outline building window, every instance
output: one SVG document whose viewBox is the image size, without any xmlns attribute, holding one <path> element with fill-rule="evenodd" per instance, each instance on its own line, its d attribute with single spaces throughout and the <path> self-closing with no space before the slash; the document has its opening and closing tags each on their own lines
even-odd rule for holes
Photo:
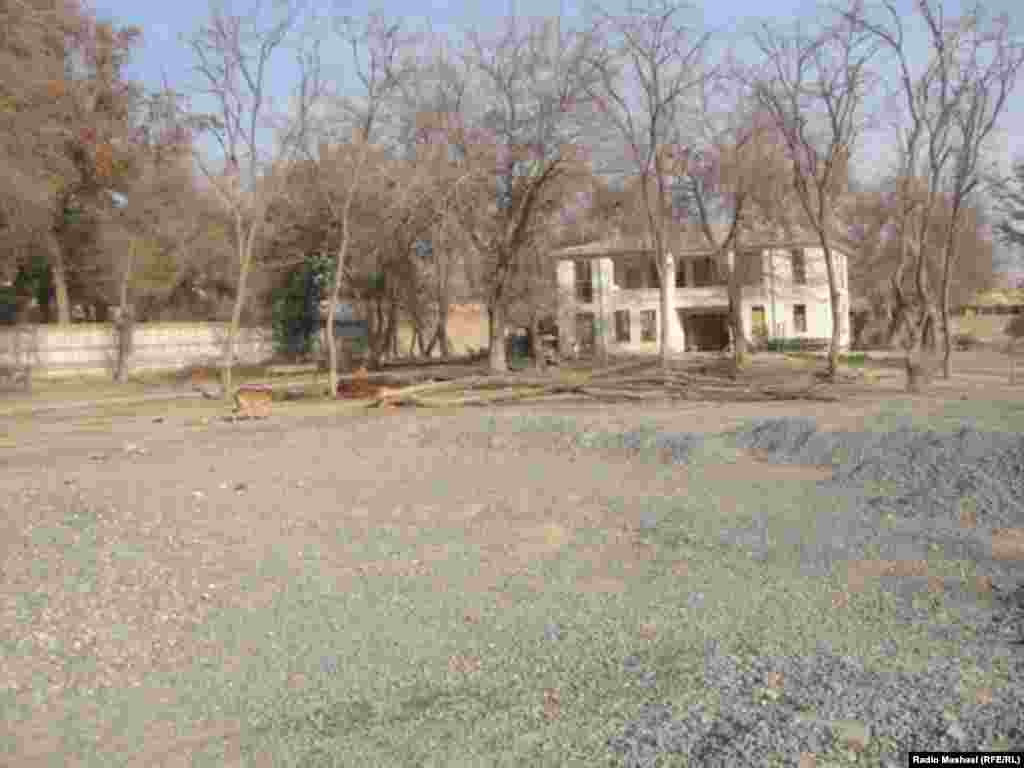
<svg viewBox="0 0 1024 768">
<path fill-rule="evenodd" d="M 591 264 L 589 260 L 579 260 L 575 262 L 575 293 L 577 301 L 584 303 L 591 303 L 593 300 L 593 288 Z"/>
<path fill-rule="evenodd" d="M 641 313 L 641 326 L 642 332 L 641 337 L 642 341 L 656 341 L 656 336 L 657 314 L 657 310 L 643 310 Z"/>
<path fill-rule="evenodd" d="M 762 263 L 762 251 L 748 251 L 737 254 L 735 258 L 738 263 L 735 263 L 734 268 L 737 269 L 740 277 L 740 284 L 744 286 L 757 286 L 761 285 L 763 268 Z"/>
<path fill-rule="evenodd" d="M 652 261 L 649 265 L 648 275 L 649 277 L 649 288 L 660 289 L 660 278 L 657 265 Z"/>
<path fill-rule="evenodd" d="M 751 308 L 751 331 L 753 336 L 763 338 L 768 336 L 768 329 L 765 308 L 764 306 L 758 305 Z"/>
<path fill-rule="evenodd" d="M 695 287 L 708 287 L 716 284 L 718 279 L 716 261 L 711 257 L 703 257 L 695 261 L 694 266 L 694 283 Z"/>
<path fill-rule="evenodd" d="M 631 340 L 630 325 L 630 312 L 627 310 L 618 310 L 614 314 L 616 341 L 627 343 Z"/>
<path fill-rule="evenodd" d="M 798 248 L 790 250 L 793 279 L 794 284 L 799 285 L 806 285 L 806 268 L 805 253 L 803 249 Z"/>
<path fill-rule="evenodd" d="M 677 288 L 685 288 L 687 285 L 686 276 L 685 261 L 682 259 L 677 259 L 675 266 L 675 284 Z"/>
<path fill-rule="evenodd" d="M 575 317 L 576 333 L 575 339 L 578 349 L 590 351 L 594 348 L 596 337 L 596 319 L 594 313 L 586 312 L 584 313 L 577 313 Z"/>
<path fill-rule="evenodd" d="M 625 287 L 629 290 L 638 290 L 643 288 L 643 271 L 640 267 L 633 265 L 626 266 L 625 277 Z"/>
<path fill-rule="evenodd" d="M 800 333 L 807 333 L 807 316 L 806 305 L 797 304 L 793 306 L 793 323 L 795 332 Z"/>
</svg>

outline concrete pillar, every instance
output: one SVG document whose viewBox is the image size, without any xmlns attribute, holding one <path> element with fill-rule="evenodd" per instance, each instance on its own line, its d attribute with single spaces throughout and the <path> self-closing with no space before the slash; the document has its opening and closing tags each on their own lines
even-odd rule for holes
<svg viewBox="0 0 1024 768">
<path fill-rule="evenodd" d="M 606 352 L 612 348 L 613 338 L 613 310 L 610 299 L 611 295 L 611 287 L 614 281 L 614 261 L 610 258 L 597 258 L 592 261 L 592 277 L 594 285 L 595 326 L 595 342 L 599 352 L 603 348 Z"/>
<path fill-rule="evenodd" d="M 558 292 L 557 300 L 558 312 L 559 353 L 563 356 L 568 356 L 575 341 L 575 266 L 572 260 L 561 260 L 557 262 L 556 273 Z"/>
</svg>

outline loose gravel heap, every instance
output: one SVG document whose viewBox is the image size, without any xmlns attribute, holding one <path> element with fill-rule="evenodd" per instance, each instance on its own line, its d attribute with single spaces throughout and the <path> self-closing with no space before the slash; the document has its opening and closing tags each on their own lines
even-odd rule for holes
<svg viewBox="0 0 1024 768">
<path fill-rule="evenodd" d="M 1009 687 L 993 693 L 991 702 L 973 704 L 954 715 L 947 710 L 962 679 L 958 663 L 935 663 L 921 673 L 870 671 L 856 660 L 822 651 L 812 657 L 739 657 L 722 654 L 713 645 L 706 654 L 704 685 L 720 692 L 722 705 L 715 712 L 698 706 L 677 717 L 666 705 L 651 703 L 609 745 L 630 768 L 650 768 L 668 754 L 685 756 L 691 766 L 706 767 L 784 765 L 797 765 L 801 753 L 824 754 L 834 749 L 859 751 L 880 738 L 902 745 L 899 750 L 885 749 L 880 762 L 886 768 L 905 765 L 905 750 L 980 750 L 998 735 L 1014 741 L 1010 749 L 1024 749 L 1020 692 Z M 784 691 L 773 697 L 765 681 L 775 679 L 784 685 Z M 639 677 L 645 675 L 639 665 L 633 665 Z M 1019 680 L 1024 680 L 1024 670 L 1018 665 Z"/>
<path fill-rule="evenodd" d="M 991 555 L 991 536 L 997 528 L 1024 528 L 1024 436 L 981 432 L 967 427 L 949 435 L 903 427 L 891 432 L 819 432 L 813 420 L 792 418 L 761 421 L 732 435 L 736 445 L 777 463 L 833 466 L 833 477 L 823 483 L 843 501 L 834 513 L 821 511 L 813 542 L 802 547 L 800 564 L 805 573 L 826 573 L 837 560 L 860 559 L 872 544 L 883 559 L 910 560 L 927 557 L 928 545 L 937 544 L 949 559 L 970 558 L 993 583 L 996 610 L 973 606 L 962 614 L 978 628 L 978 635 L 963 638 L 961 657 L 936 661 L 924 672 L 880 673 L 823 648 L 812 657 L 727 656 L 710 646 L 706 655 L 704 690 L 718 692 L 719 708 L 697 707 L 683 714 L 652 701 L 609 744 L 628 767 L 647 768 L 659 765 L 666 755 L 684 755 L 691 766 L 798 765 L 801 753 L 856 752 L 872 741 L 900 746 L 883 750 L 882 766 L 905 765 L 905 750 L 980 750 L 998 737 L 1010 741 L 1009 749 L 1024 750 L 1024 589 L 1020 561 L 994 560 Z M 998 657 L 1003 659 L 1012 681 L 977 704 L 962 704 L 956 695 L 966 661 L 988 666 Z M 722 531 L 722 542 L 749 551 L 756 560 L 769 557 L 767 522 L 755 520 L 743 527 Z M 676 460 L 685 463 L 699 445 L 699 435 L 659 435 L 654 442 Z M 624 664 L 643 684 L 652 684 L 641 660 L 632 655 Z M 906 578 L 890 582 L 895 589 L 910 584 L 910 594 L 921 586 Z M 903 606 L 907 620 L 921 620 L 907 599 Z M 785 682 L 778 692 L 765 689 L 769 677 Z M 964 504 L 972 516 L 972 525 L 963 525 Z M 967 605 L 972 595 L 949 595 Z M 623 438 L 627 447 L 639 439 Z"/>
</svg>

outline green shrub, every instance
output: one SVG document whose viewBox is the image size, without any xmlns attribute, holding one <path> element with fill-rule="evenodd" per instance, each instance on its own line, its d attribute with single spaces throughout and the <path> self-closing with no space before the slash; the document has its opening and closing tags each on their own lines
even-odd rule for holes
<svg viewBox="0 0 1024 768">
<path fill-rule="evenodd" d="M 807 347 L 803 339 L 795 338 L 790 339 L 784 338 L 768 338 L 765 343 L 765 349 L 770 352 L 787 353 L 794 353 L 804 351 Z"/>
<path fill-rule="evenodd" d="M 273 340 L 276 352 L 284 356 L 297 357 L 309 354 L 313 351 L 319 327 L 319 304 L 320 290 L 315 267 L 312 263 L 308 263 L 292 271 L 285 284 L 275 291 L 272 307 L 272 318 Z"/>
<path fill-rule="evenodd" d="M 12 325 L 16 323 L 18 314 L 18 299 L 14 287 L 0 287 L 0 325 Z"/>
</svg>

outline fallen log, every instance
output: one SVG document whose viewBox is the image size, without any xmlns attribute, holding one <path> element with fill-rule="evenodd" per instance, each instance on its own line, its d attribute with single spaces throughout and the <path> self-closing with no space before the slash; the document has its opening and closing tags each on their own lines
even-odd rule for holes
<svg viewBox="0 0 1024 768">
<path fill-rule="evenodd" d="M 590 379 L 601 379 L 628 371 L 632 371 L 641 370 L 654 367 L 659 365 L 658 360 L 634 360 L 628 362 L 594 371 L 590 375 Z"/>
</svg>

